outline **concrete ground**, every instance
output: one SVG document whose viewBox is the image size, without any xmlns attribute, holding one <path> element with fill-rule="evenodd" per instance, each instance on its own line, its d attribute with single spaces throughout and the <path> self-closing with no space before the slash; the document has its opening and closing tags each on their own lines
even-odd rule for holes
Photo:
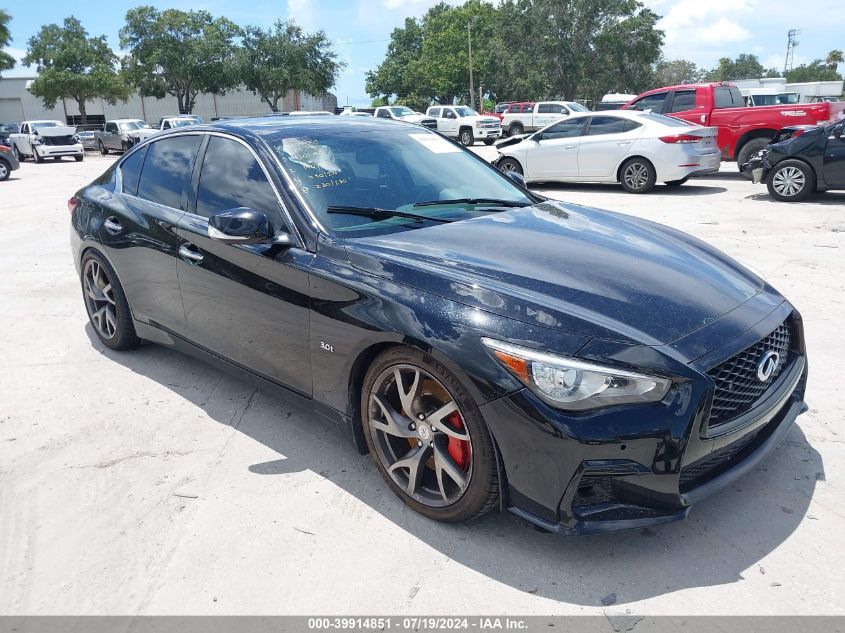
<svg viewBox="0 0 845 633">
<path fill-rule="evenodd" d="M 842 614 L 845 591 L 845 392 L 840 382 L 845 348 L 842 326 L 845 297 L 845 193 L 830 193 L 796 205 L 773 203 L 763 188 L 740 178 L 733 163 L 712 177 L 637 197 L 608 184 L 542 188 L 553 197 L 646 217 L 695 234 L 758 269 L 803 312 L 810 355 L 809 407 L 785 443 L 753 473 L 696 507 L 687 521 L 653 529 L 585 538 L 566 538 L 537 532 L 512 516 L 494 514 L 463 526 L 438 525 L 408 510 L 387 488 L 372 464 L 323 421 L 180 354 L 150 345 L 128 353 L 113 353 L 99 344 L 88 325 L 69 249 L 67 197 L 107 168 L 111 158 L 88 156 L 84 163 L 26 164 L 0 187 L 0 529 L 0 614 L 544 614 L 629 612 L 647 614 Z"/>
</svg>

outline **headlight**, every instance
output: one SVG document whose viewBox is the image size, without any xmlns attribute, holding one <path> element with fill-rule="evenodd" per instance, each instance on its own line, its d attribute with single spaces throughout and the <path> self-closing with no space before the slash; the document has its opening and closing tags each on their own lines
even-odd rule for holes
<svg viewBox="0 0 845 633">
<path fill-rule="evenodd" d="M 656 402 L 663 398 L 673 383 L 669 379 L 637 373 L 567 357 L 552 355 L 483 337 L 482 342 L 502 364 L 524 384 L 545 401 L 556 408 L 573 411 L 580 411 L 621 404 Z"/>
<path fill-rule="evenodd" d="M 79 135 L 74 135 L 72 138 L 73 141 L 77 144 L 81 144 L 82 142 L 81 137 L 77 136 Z"/>
<path fill-rule="evenodd" d="M 34 145 L 39 145 L 43 144 L 43 139 L 37 136 L 36 136 L 32 139 L 31 143 Z"/>
</svg>

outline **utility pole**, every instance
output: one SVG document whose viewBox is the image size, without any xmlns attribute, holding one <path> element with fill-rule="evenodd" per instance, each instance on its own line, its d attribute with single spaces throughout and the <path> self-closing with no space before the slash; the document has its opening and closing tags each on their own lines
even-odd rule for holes
<svg viewBox="0 0 845 633">
<path fill-rule="evenodd" d="M 471 102 L 470 107 L 475 110 L 475 102 L 474 79 L 473 74 L 472 51 L 471 32 L 471 28 L 475 20 L 474 15 L 469 21 L 467 25 L 468 31 L 468 42 L 469 64 L 469 77 L 470 85 L 469 89 Z"/>
</svg>

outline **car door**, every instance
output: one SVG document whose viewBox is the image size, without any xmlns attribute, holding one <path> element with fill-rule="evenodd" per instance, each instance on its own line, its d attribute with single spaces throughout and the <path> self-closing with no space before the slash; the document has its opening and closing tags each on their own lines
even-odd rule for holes
<svg viewBox="0 0 845 633">
<path fill-rule="evenodd" d="M 135 318 L 173 333 L 184 333 L 184 314 L 177 277 L 176 259 L 180 242 L 176 232 L 179 219 L 184 215 L 189 182 L 196 154 L 202 139 L 201 135 L 182 135 L 160 140 L 129 153 L 118 165 L 118 190 L 112 199 L 104 200 L 103 205 L 107 207 L 99 233 L 100 240 L 120 279 Z"/>
<path fill-rule="evenodd" d="M 828 138 L 826 142 L 823 164 L 824 178 L 825 182 L 828 186 L 840 188 L 845 188 L 845 123 L 840 123 L 831 127 L 828 133 Z"/>
<path fill-rule="evenodd" d="M 438 131 L 448 136 L 454 137 L 458 135 L 458 116 L 452 108 L 443 108 L 439 119 L 438 120 Z"/>
<path fill-rule="evenodd" d="M 578 147 L 581 140 L 581 136 L 588 117 L 578 117 L 563 120 L 536 134 L 530 140 L 531 145 L 527 149 L 524 169 L 526 178 L 533 180 L 551 180 L 573 178 L 578 177 Z"/>
<path fill-rule="evenodd" d="M 177 268 L 186 321 L 187 338 L 201 347 L 275 382 L 306 395 L 312 394 L 309 340 L 309 266 L 313 258 L 312 254 L 296 245 L 282 248 L 271 244 L 247 245 L 226 244 L 209 237 L 209 218 L 216 213 L 234 208 L 247 207 L 267 214 L 276 234 L 295 230 L 286 219 L 277 194 L 258 158 L 245 142 L 228 136 L 209 135 L 202 159 L 195 170 L 192 187 L 195 192 L 193 210 L 185 215 L 179 224 L 178 233 L 181 240 Z"/>
<path fill-rule="evenodd" d="M 612 176 L 623 159 L 629 152 L 633 144 L 642 131 L 641 124 L 621 116 L 603 115 L 591 116 L 585 134 L 581 137 L 578 149 L 578 171 L 579 177 L 594 177 L 603 178 Z"/>
<path fill-rule="evenodd" d="M 30 142 L 30 125 L 27 123 L 23 123 L 21 127 L 20 133 L 14 136 L 15 141 L 18 153 L 28 155 L 32 153 Z"/>
<path fill-rule="evenodd" d="M 533 124 L 535 128 L 540 129 L 550 125 L 555 122 L 563 118 L 567 117 L 570 113 L 569 109 L 564 105 L 555 103 L 541 103 L 536 106 Z"/>
<path fill-rule="evenodd" d="M 104 142 L 107 148 L 112 149 L 121 149 L 120 136 L 117 123 L 113 122 L 107 122 L 105 126 L 104 135 Z"/>
</svg>

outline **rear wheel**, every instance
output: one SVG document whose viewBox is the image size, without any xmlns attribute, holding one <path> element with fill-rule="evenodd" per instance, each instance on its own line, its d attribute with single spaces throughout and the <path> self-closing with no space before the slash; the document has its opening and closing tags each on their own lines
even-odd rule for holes
<svg viewBox="0 0 845 633">
<path fill-rule="evenodd" d="M 524 175 L 523 169 L 519 162 L 515 159 L 509 157 L 501 160 L 498 164 L 498 168 L 502 173 L 515 172 Z"/>
<path fill-rule="evenodd" d="M 11 166 L 4 160 L 0 158 L 0 181 L 5 181 L 10 177 L 11 171 Z"/>
<path fill-rule="evenodd" d="M 745 143 L 737 154 L 737 161 L 738 167 L 743 176 L 750 180 L 752 176 L 751 172 L 742 172 L 742 166 L 750 161 L 753 156 L 760 150 L 766 147 L 769 143 L 771 139 L 767 138 L 756 138 Z"/>
<path fill-rule="evenodd" d="M 90 322 L 97 336 L 103 344 L 112 349 L 119 350 L 130 349 L 138 345 L 139 340 L 134 329 L 128 304 L 122 288 L 111 266 L 97 254 L 88 252 L 83 259 L 81 280 L 83 296 Z"/>
<path fill-rule="evenodd" d="M 432 519 L 449 522 L 465 521 L 483 514 L 493 507 L 498 497 L 498 472 L 492 439 L 477 407 L 458 379 L 446 368 L 426 354 L 412 348 L 393 348 L 380 355 L 369 369 L 364 381 L 361 406 L 364 434 L 374 462 L 391 489 L 411 508 Z"/>
<path fill-rule="evenodd" d="M 474 143 L 474 138 L 472 130 L 469 128 L 462 128 L 459 134 L 459 139 L 461 144 L 466 147 L 471 147 Z"/>
<path fill-rule="evenodd" d="M 633 158 L 624 163 L 620 170 L 621 176 L 620 180 L 623 187 L 628 193 L 645 193 L 650 191 L 655 187 L 656 175 L 654 167 L 648 160 L 641 158 Z"/>
<path fill-rule="evenodd" d="M 510 125 L 508 132 L 509 136 L 519 135 L 524 133 L 524 128 L 522 124 L 518 122 L 515 122 Z"/>
<path fill-rule="evenodd" d="M 768 176 L 767 187 L 771 195 L 776 199 L 780 201 L 794 202 L 806 199 L 815 190 L 815 175 L 812 169 L 806 164 L 797 160 L 786 160 L 777 163 Z"/>
<path fill-rule="evenodd" d="M 100 152 L 103 156 L 108 154 L 108 150 L 101 139 L 99 140 L 98 141 L 98 148 Z"/>
</svg>

